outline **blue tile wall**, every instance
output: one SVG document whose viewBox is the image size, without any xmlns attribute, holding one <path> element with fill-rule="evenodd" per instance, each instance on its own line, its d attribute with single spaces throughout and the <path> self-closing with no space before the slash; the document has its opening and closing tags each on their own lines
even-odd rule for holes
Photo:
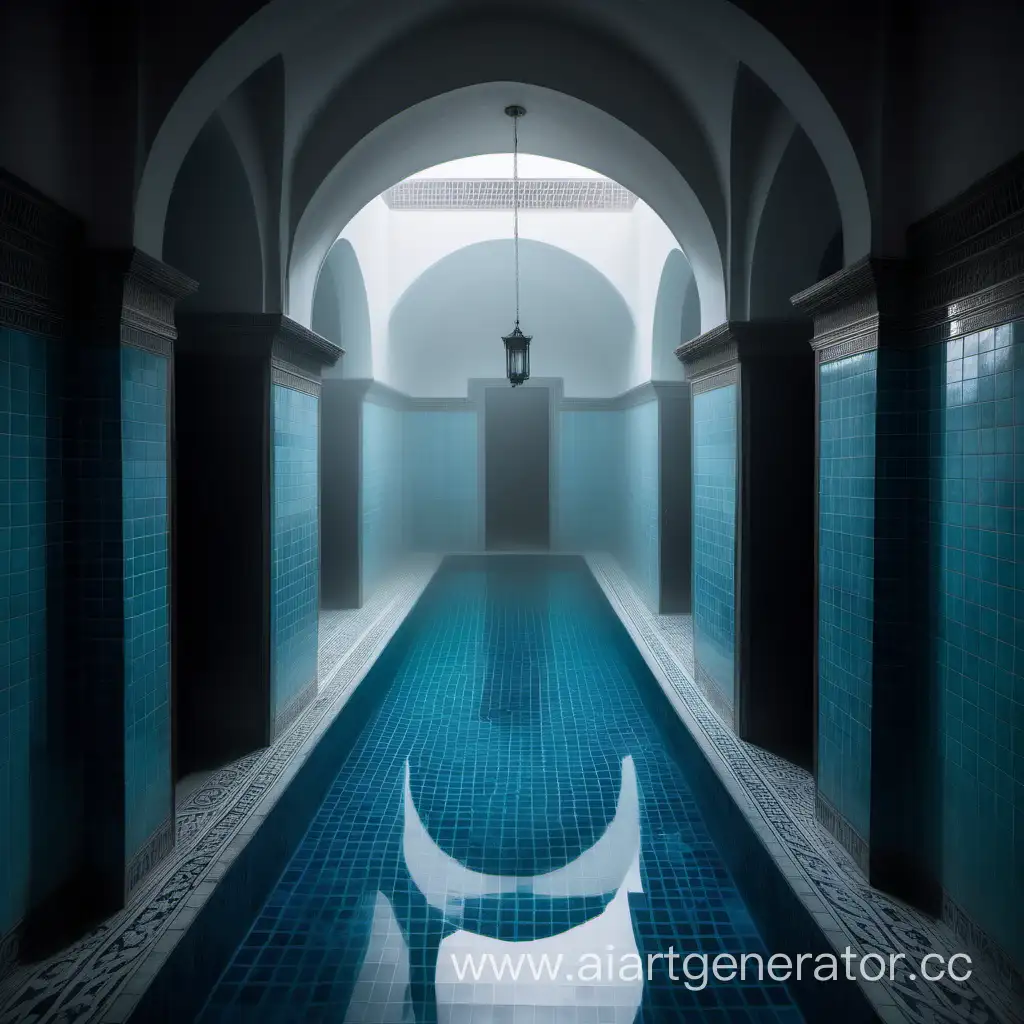
<svg viewBox="0 0 1024 1024">
<path fill-rule="evenodd" d="M 869 837 L 871 745 L 870 723 L 872 676 L 874 561 L 874 490 L 877 394 L 877 353 L 868 352 L 821 365 L 819 384 L 819 659 L 818 788 L 866 841 Z"/>
<path fill-rule="evenodd" d="M 938 580 L 935 671 L 941 709 L 944 825 L 942 856 L 944 886 L 958 904 L 1024 968 L 1024 922 L 1019 910 L 1024 904 L 1024 321 L 960 338 L 929 350 L 932 499 L 931 503 L 933 578 Z"/>
<path fill-rule="evenodd" d="M 734 706 L 735 624 L 735 556 L 737 449 L 737 385 L 732 384 L 694 395 L 692 405 L 693 429 L 693 618 L 695 659 L 711 679 L 729 706 Z"/>
<path fill-rule="evenodd" d="M 171 813 L 170 740 L 170 693 L 168 459 L 168 359 L 125 345 L 121 350 L 123 546 L 124 550 L 125 740 L 125 845 L 127 857 L 135 853 Z"/>
<path fill-rule="evenodd" d="M 659 425 L 657 400 L 627 409 L 624 413 L 624 463 L 625 469 L 623 523 L 621 541 L 621 557 L 624 567 L 650 606 L 657 611 L 660 591 L 659 517 Z"/>
<path fill-rule="evenodd" d="M 66 757 L 46 723 L 56 709 L 55 666 L 50 663 L 48 648 L 59 635 L 59 623 L 50 622 L 47 573 L 61 554 L 59 473 L 53 446 L 56 403 L 52 397 L 49 362 L 60 350 L 46 339 L 0 328 L 0 937 L 10 930 L 28 911 L 31 898 L 46 894 L 67 870 L 72 845 L 67 836 L 75 828 Z"/>
<path fill-rule="evenodd" d="M 555 494 L 555 545 L 558 550 L 579 552 L 594 551 L 618 552 L 622 530 L 623 511 L 622 502 L 624 478 L 624 448 L 623 413 L 618 411 L 562 411 L 559 415 L 557 472 Z"/>
<path fill-rule="evenodd" d="M 405 542 L 411 550 L 445 552 L 478 550 L 480 543 L 480 524 L 478 482 L 478 417 L 475 411 L 410 410 L 403 413 L 403 439 Z"/>
<path fill-rule="evenodd" d="M 271 673 L 272 712 L 275 717 L 285 710 L 306 685 L 316 678 L 319 604 L 319 513 L 318 466 L 319 405 L 316 397 L 275 384 L 273 388 L 273 480 L 271 526 L 271 607 L 272 665 Z"/>
<path fill-rule="evenodd" d="M 361 548 L 360 571 L 363 602 L 394 568 L 404 549 L 403 411 L 366 401 L 362 407 L 360 541 Z"/>
</svg>

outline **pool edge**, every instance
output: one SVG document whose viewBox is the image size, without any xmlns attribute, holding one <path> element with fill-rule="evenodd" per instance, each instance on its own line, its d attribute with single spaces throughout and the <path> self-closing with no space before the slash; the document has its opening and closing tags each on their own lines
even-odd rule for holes
<svg viewBox="0 0 1024 1024">
<path fill-rule="evenodd" d="M 728 807 L 712 807 L 707 785 L 696 783 L 693 788 L 702 814 L 742 896 L 754 914 L 756 924 L 771 951 L 793 950 L 795 938 L 801 952 L 842 952 L 852 941 L 837 920 L 817 897 L 803 871 L 787 851 L 748 793 L 743 789 L 665 673 L 650 646 L 602 570 L 599 557 L 589 552 L 583 558 L 594 580 L 686 732 L 705 765 L 704 782 L 711 780 L 728 799 Z M 807 1020 L 881 1021 L 885 1024 L 911 1024 L 882 983 L 842 982 L 829 993 L 823 983 L 787 984 Z M 765 894 L 771 891 L 787 900 L 789 907 L 775 906 L 774 911 L 796 911 L 803 920 L 795 923 L 790 917 L 784 930 L 776 923 L 782 917 L 767 912 Z M 758 879 L 771 885 L 770 891 L 750 881 L 750 861 L 744 864 L 746 871 L 736 870 L 741 859 L 752 856 L 760 861 Z M 839 1016 L 835 1015 L 835 995 L 848 993 L 862 1004 Z M 682 661 L 666 645 L 665 652 L 699 696 L 699 687 Z M 746 846 L 741 855 L 733 842 L 723 841 L 727 829 Z M 733 811 L 734 821 L 723 821 L 722 811 Z M 804 936 L 794 935 L 793 923 L 804 929 Z M 718 713 L 705 701 L 711 713 Z M 687 769 L 700 767 L 691 763 Z"/>
<path fill-rule="evenodd" d="M 423 569 L 414 592 L 400 590 L 362 632 L 320 685 L 318 696 L 324 693 L 371 633 L 380 626 L 379 633 L 346 686 L 337 693 L 265 792 L 258 798 L 242 824 L 204 872 L 203 878 L 166 924 L 161 935 L 136 968 L 129 971 L 116 996 L 92 1018 L 102 1024 L 117 1024 L 166 1021 L 171 1024 L 194 1018 L 280 873 L 284 870 L 293 847 L 336 772 L 337 764 L 324 763 L 329 753 L 322 741 L 339 723 L 344 711 L 420 602 L 443 562 L 440 556 Z M 322 775 L 302 786 L 292 786 L 300 774 L 318 770 Z M 202 994 L 187 1007 L 181 1005 L 180 992 L 189 990 Z M 224 912 L 241 922 L 233 931 L 220 925 Z M 304 721 L 305 712 L 279 738 L 283 740 Z"/>
</svg>

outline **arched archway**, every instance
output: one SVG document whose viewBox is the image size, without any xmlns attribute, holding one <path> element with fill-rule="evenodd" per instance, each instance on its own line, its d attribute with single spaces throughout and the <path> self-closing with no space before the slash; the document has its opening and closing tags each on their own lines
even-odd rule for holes
<svg viewBox="0 0 1024 1024">
<path fill-rule="evenodd" d="M 501 151 L 509 146 L 508 124 L 500 111 L 511 101 L 523 102 L 529 111 L 529 152 L 591 167 L 624 185 L 647 202 L 677 237 L 689 256 L 699 285 L 709 327 L 725 317 L 725 292 L 722 251 L 712 223 L 693 189 L 689 187 L 672 163 L 623 123 L 592 106 L 551 90 L 510 83 L 492 83 L 458 90 L 430 99 L 394 116 L 358 143 L 331 171 L 298 220 L 291 257 L 289 315 L 302 322 L 311 301 L 311 284 L 330 245 L 349 219 L 378 193 L 410 174 L 444 160 Z"/>
<path fill-rule="evenodd" d="M 325 377 L 373 378 L 374 367 L 370 312 L 363 273 L 356 251 L 347 239 L 339 239 L 331 249 L 321 269 L 315 290 L 312 319 L 313 330 L 344 348 L 344 358 L 325 372 Z"/>
<path fill-rule="evenodd" d="M 561 49 L 550 47 L 528 77 L 536 85 L 591 104 L 662 155 L 691 151 L 665 160 L 674 169 L 676 194 L 692 193 L 691 211 L 706 222 L 707 249 L 681 238 L 700 287 L 705 328 L 724 318 L 723 230 L 726 188 L 717 169 L 728 165 L 728 128 L 720 96 L 731 90 L 738 60 L 764 81 L 806 133 L 822 161 L 840 208 L 846 263 L 870 251 L 871 209 L 854 148 L 822 93 L 790 52 L 760 24 L 727 0 L 692 0 L 684 14 L 665 4 L 629 18 L 617 3 L 594 0 L 583 16 L 558 2 L 542 15 L 524 15 L 516 22 L 530 29 L 522 38 L 601 36 L 611 58 L 637 67 L 655 87 L 661 81 L 665 103 L 618 102 L 614 91 L 634 79 L 607 74 L 607 61 L 565 60 Z M 208 116 L 256 69 L 283 51 L 290 62 L 291 106 L 296 119 L 284 158 L 293 186 L 284 201 L 282 251 L 291 254 L 299 288 L 285 303 L 290 314 L 308 324 L 316 272 L 333 238 L 313 245 L 302 236 L 301 220 L 315 207 L 314 219 L 330 205 L 310 201 L 331 162 L 315 143 L 334 117 L 364 124 L 346 151 L 355 159 L 362 142 L 422 100 L 487 80 L 471 64 L 480 59 L 471 48 L 439 65 L 433 60 L 427 76 L 414 76 L 397 109 L 362 119 L 362 111 L 373 107 L 365 91 L 346 89 L 383 52 L 397 52 L 401 38 L 441 24 L 440 7 L 427 2 L 413 6 L 401 0 L 377 0 L 373 5 L 347 4 L 343 11 L 325 8 L 316 0 L 275 0 L 235 31 L 186 85 L 160 127 L 144 169 L 136 203 L 135 243 L 155 255 L 162 255 L 164 213 L 174 179 L 191 142 Z M 639 181 L 652 162 L 643 155 L 633 171 L 608 173 L 642 195 L 656 192 Z M 445 9 L 443 32 L 471 19 L 456 5 Z M 605 153 L 635 150 L 633 145 L 622 147 L 603 124 Z"/>
<path fill-rule="evenodd" d="M 700 333 L 700 304 L 693 273 L 682 252 L 676 248 L 667 255 L 662 271 L 655 306 L 652 334 L 652 380 L 683 380 L 683 366 L 673 353 L 678 345 Z"/>
</svg>

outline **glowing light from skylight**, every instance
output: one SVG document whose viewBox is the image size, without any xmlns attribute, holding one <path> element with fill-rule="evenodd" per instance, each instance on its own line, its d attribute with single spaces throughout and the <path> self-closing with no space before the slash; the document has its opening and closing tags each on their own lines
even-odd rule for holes
<svg viewBox="0 0 1024 1024">
<path fill-rule="evenodd" d="M 411 176 L 410 180 L 421 179 L 512 179 L 512 153 L 500 154 L 488 154 L 449 161 L 423 170 Z M 571 179 L 589 178 L 600 179 L 606 176 L 588 168 L 563 161 L 536 155 L 519 153 L 519 173 L 522 178 Z"/>
</svg>

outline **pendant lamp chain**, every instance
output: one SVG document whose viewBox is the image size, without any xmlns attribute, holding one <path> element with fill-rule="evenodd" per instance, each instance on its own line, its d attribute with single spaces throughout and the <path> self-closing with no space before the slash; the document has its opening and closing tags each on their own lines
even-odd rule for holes
<svg viewBox="0 0 1024 1024">
<path fill-rule="evenodd" d="M 515 325 L 519 326 L 520 301 L 519 248 L 519 201 L 518 178 L 518 123 L 519 115 L 515 114 L 513 118 L 513 139 L 514 143 L 513 154 L 513 188 L 514 232 L 515 278 Z"/>
<path fill-rule="evenodd" d="M 502 337 L 506 353 L 506 374 L 512 387 L 518 387 L 530 378 L 529 350 L 532 337 L 524 334 L 519 326 L 520 306 L 519 227 L 518 127 L 518 119 L 526 113 L 525 108 L 518 105 L 511 105 L 505 108 L 505 114 L 513 118 L 513 212 L 515 279 L 515 325 L 512 332 Z"/>
</svg>

